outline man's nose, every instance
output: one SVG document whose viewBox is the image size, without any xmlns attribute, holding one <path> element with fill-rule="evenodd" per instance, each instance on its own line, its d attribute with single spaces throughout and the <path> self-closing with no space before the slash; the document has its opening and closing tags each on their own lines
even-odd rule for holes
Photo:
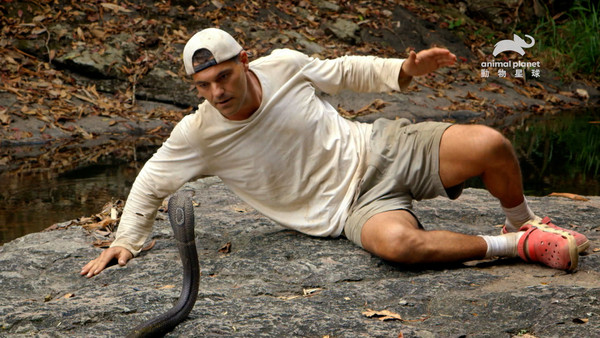
<svg viewBox="0 0 600 338">
<path fill-rule="evenodd" d="M 223 86 L 218 83 L 213 83 L 211 90 L 211 92 L 212 96 L 216 98 L 220 97 L 224 94 L 224 90 Z"/>
</svg>

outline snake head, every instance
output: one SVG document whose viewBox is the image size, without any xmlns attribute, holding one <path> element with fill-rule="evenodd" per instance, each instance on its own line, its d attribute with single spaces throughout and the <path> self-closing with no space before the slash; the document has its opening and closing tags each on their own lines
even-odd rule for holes
<svg viewBox="0 0 600 338">
<path fill-rule="evenodd" d="M 176 193 L 169 199 L 168 206 L 168 214 L 175 238 L 179 241 L 186 242 L 194 240 L 194 232 L 195 222 L 194 209 L 192 199 L 194 192 L 190 190 L 183 190 Z"/>
</svg>

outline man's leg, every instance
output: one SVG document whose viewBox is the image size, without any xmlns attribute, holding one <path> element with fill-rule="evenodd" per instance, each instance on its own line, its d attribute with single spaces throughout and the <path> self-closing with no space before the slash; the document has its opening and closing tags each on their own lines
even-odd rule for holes
<svg viewBox="0 0 600 338">
<path fill-rule="evenodd" d="M 524 200 L 521 172 L 518 161 L 511 144 L 506 138 L 494 129 L 480 125 L 455 125 L 450 127 L 444 132 L 440 145 L 440 177 L 443 185 L 447 188 L 460 184 L 471 177 L 480 176 L 489 192 L 498 199 L 503 207 L 510 208 L 520 205 Z"/>
<path fill-rule="evenodd" d="M 455 186 L 474 176 L 481 176 L 492 195 L 498 198 L 503 206 L 510 208 L 523 203 L 524 199 L 519 165 L 511 145 L 501 134 L 489 127 L 478 125 L 453 125 L 446 130 L 441 138 L 439 154 L 439 168 L 442 184 L 446 188 Z M 361 234 L 362 245 L 368 251 L 388 260 L 404 263 L 418 263 L 464 261 L 485 258 L 488 245 L 482 237 L 462 234 L 448 231 L 426 231 L 419 228 L 416 220 L 409 211 L 399 210 L 377 214 L 364 223 Z"/>
<path fill-rule="evenodd" d="M 377 214 L 369 219 L 362 228 L 361 239 L 363 247 L 368 251 L 387 260 L 405 264 L 428 263 L 457 262 L 484 258 L 487 248 L 486 242 L 482 237 L 462 234 L 448 231 L 427 231 L 419 228 L 417 221 L 410 212 L 403 210 L 396 210 Z"/>
<path fill-rule="evenodd" d="M 529 208 L 523 194 L 522 181 L 519 165 L 511 144 L 499 133 L 491 128 L 479 125 L 454 125 L 445 130 L 441 138 L 439 152 L 439 174 L 443 187 L 447 189 L 460 184 L 470 177 L 481 176 L 487 188 L 493 196 L 498 198 L 507 216 L 517 220 L 522 219 L 528 223 L 519 231 L 496 236 L 477 236 L 465 235 L 447 231 L 426 231 L 419 228 L 416 220 L 409 211 L 397 210 L 376 214 L 365 222 L 361 231 L 361 241 L 365 249 L 387 260 L 404 263 L 414 263 L 464 261 L 496 256 L 507 257 L 519 256 L 527 261 L 539 262 L 554 268 L 569 270 L 576 269 L 578 262 L 577 252 L 585 249 L 586 237 L 573 231 L 562 229 L 550 223 L 549 219 L 528 220 L 535 217 Z M 517 210 L 518 218 L 508 214 L 507 210 L 512 211 Z"/>
</svg>

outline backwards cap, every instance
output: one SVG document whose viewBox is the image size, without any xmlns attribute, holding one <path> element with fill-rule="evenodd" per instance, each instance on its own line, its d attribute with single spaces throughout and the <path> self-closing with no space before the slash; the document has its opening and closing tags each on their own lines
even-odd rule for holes
<svg viewBox="0 0 600 338">
<path fill-rule="evenodd" d="M 230 34 L 222 30 L 215 28 L 208 28 L 198 32 L 190 39 L 189 39 L 184 48 L 183 57 L 184 64 L 187 75 L 191 75 L 209 67 L 233 58 L 241 52 L 243 48 L 240 45 Z M 194 68 L 192 59 L 195 52 L 200 49 L 207 49 L 213 54 L 214 58 L 203 64 L 195 66 Z"/>
</svg>

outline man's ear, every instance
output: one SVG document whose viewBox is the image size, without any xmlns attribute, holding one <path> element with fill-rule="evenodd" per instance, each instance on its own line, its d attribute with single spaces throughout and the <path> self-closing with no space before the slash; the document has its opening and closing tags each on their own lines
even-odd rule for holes
<svg viewBox="0 0 600 338">
<path fill-rule="evenodd" d="M 249 69 L 249 58 L 247 52 L 244 50 L 242 50 L 239 55 L 240 63 L 241 61 L 244 65 L 244 67 L 246 70 Z"/>
</svg>

